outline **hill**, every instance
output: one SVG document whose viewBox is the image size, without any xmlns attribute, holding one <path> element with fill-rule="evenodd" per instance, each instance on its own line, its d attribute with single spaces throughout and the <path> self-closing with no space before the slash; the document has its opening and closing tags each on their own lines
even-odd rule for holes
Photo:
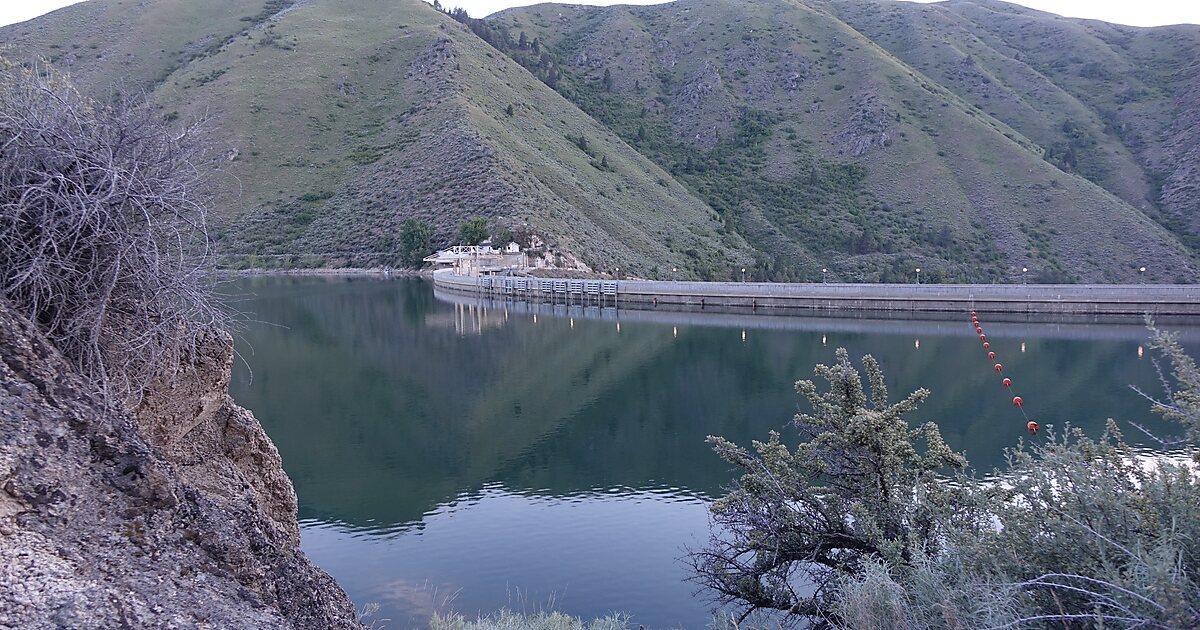
<svg viewBox="0 0 1200 630">
<path fill-rule="evenodd" d="M 435 225 L 437 242 L 449 243 L 462 219 L 483 215 L 499 226 L 536 231 L 557 252 L 574 255 L 591 267 L 651 275 L 677 265 L 687 275 L 706 275 L 750 261 L 749 249 L 738 235 L 725 233 L 712 209 L 613 134 L 458 23 L 419 0 L 384 2 L 228 2 L 204 16 L 186 0 L 146 0 L 137 12 L 119 0 L 93 0 L 0 31 L 11 58 L 27 59 L 46 51 L 76 51 L 54 59 L 80 85 L 101 97 L 119 74 L 148 91 L 169 120 L 208 117 L 223 156 L 217 203 L 227 220 L 217 243 L 228 261 L 293 265 L 394 264 L 400 222 L 413 217 Z M 93 29 L 135 34 L 106 41 L 88 38 Z M 203 53 L 189 57 L 180 52 L 202 47 Z"/>
<path fill-rule="evenodd" d="M 1200 27 L 1187 25 L 1155 28 L 1127 27 L 1089 20 L 1072 20 L 1001 2 L 956 0 L 925 6 L 903 3 L 882 4 L 835 0 L 832 6 L 839 17 L 893 54 L 1043 146 L 1051 163 L 1099 184 L 1176 231 L 1193 249 L 1200 245 L 1200 190 L 1196 185 L 1200 143 L 1195 131 L 1200 123 Z"/>
<path fill-rule="evenodd" d="M 844 278 L 898 280 L 920 267 L 936 279 L 1015 280 L 1025 266 L 1035 278 L 1130 282 L 1144 264 L 1149 276 L 1168 281 L 1195 278 L 1193 256 L 1163 224 L 1187 233 L 1160 208 L 1150 180 L 1134 154 L 1088 105 L 1061 95 L 1035 107 L 1003 107 L 966 89 L 971 81 L 954 79 L 954 69 L 985 63 L 951 51 L 967 46 L 967 33 L 939 32 L 935 17 L 944 13 L 994 10 L 1003 3 L 956 2 L 925 15 L 928 6 L 867 0 L 738 2 L 731 0 L 687 0 L 656 6 L 574 7 L 547 4 L 507 10 L 489 18 L 487 24 L 513 42 L 537 42 L 555 66 L 558 90 L 694 189 L 773 263 L 812 278 L 814 267 L 830 266 Z M 1065 35 L 1044 32 L 1005 53 L 1029 56 L 1037 47 L 1062 48 Z M 891 25 L 871 29 L 869 17 L 898 12 L 912 23 L 913 34 Z M 1047 88 L 1031 83 L 1012 88 L 1024 99 L 1036 101 Z M 1062 32 L 1080 28 L 1077 21 L 1038 14 L 1031 19 L 1052 20 Z M 1197 48 L 1178 43 L 1177 55 L 1196 57 Z M 939 63 L 925 49 L 954 60 Z M 1053 112 L 1064 100 L 1075 108 Z"/>
<path fill-rule="evenodd" d="M 906 281 L 918 266 L 929 281 L 1195 281 L 1200 240 L 1200 137 L 1200 27 L 1137 29 L 1058 17 L 990 0 L 956 0 L 930 5 L 873 0 L 681 0 L 665 5 L 597 7 L 543 5 L 507 10 L 483 20 L 448 16 L 417 0 L 219 0 L 210 4 L 170 0 L 91 0 L 0 31 L 5 57 L 23 61 L 46 55 L 99 99 L 118 91 L 147 90 L 169 121 L 208 116 L 222 155 L 217 204 L 225 220 L 217 244 L 227 264 L 330 265 L 396 264 L 400 223 L 412 217 L 433 224 L 436 244 L 451 243 L 461 220 L 484 215 L 495 226 L 540 234 L 564 259 L 645 276 L 735 277 L 744 265 L 760 280 L 818 279 Z"/>
</svg>

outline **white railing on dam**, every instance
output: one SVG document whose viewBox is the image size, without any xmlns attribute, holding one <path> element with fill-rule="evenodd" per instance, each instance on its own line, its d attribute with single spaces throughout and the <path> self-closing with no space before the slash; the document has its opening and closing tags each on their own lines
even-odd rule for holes
<svg viewBox="0 0 1200 630">
<path fill-rule="evenodd" d="M 1151 314 L 1200 315 L 1200 287 L 1188 285 L 951 285 L 723 282 L 564 279 L 503 276 L 464 276 L 440 270 L 433 275 L 436 287 L 469 293 L 527 299 L 594 301 L 632 306 L 640 304 L 777 309 L 819 309 L 948 311 L 978 308 L 992 311 L 1105 314 Z"/>
</svg>

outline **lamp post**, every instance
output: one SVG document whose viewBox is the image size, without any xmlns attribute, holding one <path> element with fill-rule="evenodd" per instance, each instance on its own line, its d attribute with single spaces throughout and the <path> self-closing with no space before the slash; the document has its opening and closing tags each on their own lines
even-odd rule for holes
<svg viewBox="0 0 1200 630">
<path fill-rule="evenodd" d="M 921 272 L 920 268 L 916 268 L 915 270 L 916 274 L 916 282 L 919 286 L 920 282 L 920 272 Z"/>
<path fill-rule="evenodd" d="M 1141 266 L 1139 269 L 1140 283 L 1144 283 L 1146 268 L 1145 266 Z"/>
<path fill-rule="evenodd" d="M 615 266 L 614 271 L 614 275 L 615 279 L 620 279 L 620 268 Z"/>
<path fill-rule="evenodd" d="M 1022 278 L 1023 284 L 1027 284 L 1027 278 L 1026 274 L 1028 270 L 1028 268 L 1026 267 L 1022 267 Z"/>
<path fill-rule="evenodd" d="M 672 280 L 677 280 L 677 267 L 673 267 L 672 270 Z"/>
<path fill-rule="evenodd" d="M 822 268 L 822 283 L 826 283 L 827 268 Z"/>
<path fill-rule="evenodd" d="M 742 282 L 746 282 L 746 268 L 742 267 L 744 268 L 741 268 L 742 278 Z"/>
</svg>

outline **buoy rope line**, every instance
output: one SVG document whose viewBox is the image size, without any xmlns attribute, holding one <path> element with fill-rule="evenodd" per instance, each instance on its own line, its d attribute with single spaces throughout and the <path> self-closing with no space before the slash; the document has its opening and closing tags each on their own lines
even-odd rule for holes
<svg viewBox="0 0 1200 630">
<path fill-rule="evenodd" d="M 993 370 L 998 374 L 1003 374 L 1003 365 L 997 361 L 997 354 L 993 351 L 975 311 L 970 311 L 971 323 L 979 337 L 982 347 L 987 354 L 988 359 L 994 364 Z M 1024 408 L 1024 401 L 1013 389 L 1011 377 L 1004 377 L 1001 382 L 1004 387 L 1014 394 L 1012 401 L 1013 405 L 1021 414 L 1026 421 L 1027 430 L 1035 436 L 1040 428 L 1038 423 L 1030 418 Z"/>
</svg>

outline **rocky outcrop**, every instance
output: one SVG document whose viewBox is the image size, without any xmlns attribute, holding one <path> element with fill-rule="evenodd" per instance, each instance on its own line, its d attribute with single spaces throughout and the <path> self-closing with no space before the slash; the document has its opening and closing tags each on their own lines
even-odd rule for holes
<svg viewBox="0 0 1200 630">
<path fill-rule="evenodd" d="M 353 605 L 338 585 L 299 550 L 295 495 L 275 449 L 251 413 L 235 405 L 226 393 L 233 349 L 229 338 L 216 338 L 199 353 L 193 365 L 155 384 L 135 418 L 107 407 L 34 328 L 5 305 L 0 309 L 0 628 L 359 628 Z"/>
</svg>

